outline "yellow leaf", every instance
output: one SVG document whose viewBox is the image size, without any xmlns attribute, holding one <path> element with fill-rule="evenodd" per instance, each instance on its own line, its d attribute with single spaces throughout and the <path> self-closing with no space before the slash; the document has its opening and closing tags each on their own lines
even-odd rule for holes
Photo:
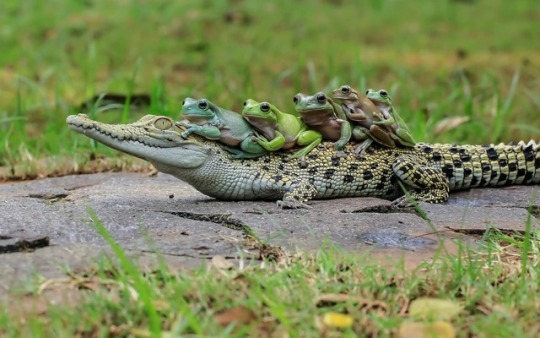
<svg viewBox="0 0 540 338">
<path fill-rule="evenodd" d="M 340 328 L 345 329 L 343 328 L 348 328 L 352 327 L 354 321 L 352 317 L 348 315 L 332 312 L 328 313 L 326 313 L 323 318 L 323 322 L 326 326 Z"/>
<path fill-rule="evenodd" d="M 405 322 L 400 325 L 397 335 L 397 338 L 455 338 L 456 336 L 455 330 L 451 324 L 447 322 L 438 321 L 440 322 L 427 323 L 409 322 Z"/>
<path fill-rule="evenodd" d="M 444 299 L 426 298 L 420 298 L 411 302 L 409 309 L 409 313 L 411 317 L 423 319 L 430 319 L 449 320 L 458 315 L 462 308 L 459 304 L 453 301 Z"/>
</svg>

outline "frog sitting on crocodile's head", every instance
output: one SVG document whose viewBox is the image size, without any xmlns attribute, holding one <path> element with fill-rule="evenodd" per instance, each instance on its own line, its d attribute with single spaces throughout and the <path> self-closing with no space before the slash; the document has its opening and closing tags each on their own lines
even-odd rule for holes
<svg viewBox="0 0 540 338">
<path fill-rule="evenodd" d="M 224 109 L 204 98 L 197 100 L 190 98 L 186 98 L 183 102 L 181 113 L 185 120 L 179 123 L 188 128 L 182 134 L 183 137 L 187 137 L 192 133 L 199 135 L 211 140 L 219 141 L 225 145 L 225 149 L 231 153 L 234 158 L 251 158 L 259 156 L 267 152 L 264 148 L 252 140 L 254 133 L 249 124 L 245 121 L 241 115 L 235 112 Z"/>
</svg>

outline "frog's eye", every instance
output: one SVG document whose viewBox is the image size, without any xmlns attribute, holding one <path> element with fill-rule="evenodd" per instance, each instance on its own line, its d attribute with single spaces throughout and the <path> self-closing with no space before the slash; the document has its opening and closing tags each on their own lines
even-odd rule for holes
<svg viewBox="0 0 540 338">
<path fill-rule="evenodd" d="M 182 106 L 186 105 L 185 104 L 185 98 L 182 103 Z"/>
<path fill-rule="evenodd" d="M 172 121 L 166 118 L 159 118 L 154 122 L 154 126 L 159 129 L 162 130 L 166 130 L 172 127 Z"/>
<path fill-rule="evenodd" d="M 367 96 L 370 92 L 370 90 L 367 90 L 365 93 Z"/>
<path fill-rule="evenodd" d="M 263 102 L 260 106 L 260 110 L 263 112 L 267 112 L 270 110 L 270 106 L 269 103 L 265 102 Z"/>
<path fill-rule="evenodd" d="M 247 104 L 247 100 L 243 102 L 243 103 L 244 108 Z"/>
<path fill-rule="evenodd" d="M 325 94 L 321 93 L 320 93 L 318 94 L 317 94 L 316 98 L 318 103 L 322 104 L 326 103 L 326 98 Z"/>
<path fill-rule="evenodd" d="M 385 98 L 389 95 L 388 94 L 385 90 L 380 90 L 379 94 L 380 94 L 381 97 Z"/>
<path fill-rule="evenodd" d="M 205 100 L 200 100 L 198 104 L 198 108 L 202 110 L 206 110 L 208 107 L 208 102 Z"/>
<path fill-rule="evenodd" d="M 296 104 L 298 104 L 299 100 L 298 95 L 295 95 L 293 98 L 293 102 Z"/>
<path fill-rule="evenodd" d="M 342 86 L 340 90 L 341 90 L 341 93 L 346 95 L 350 93 L 351 89 L 348 85 L 343 85 L 345 86 Z"/>
</svg>

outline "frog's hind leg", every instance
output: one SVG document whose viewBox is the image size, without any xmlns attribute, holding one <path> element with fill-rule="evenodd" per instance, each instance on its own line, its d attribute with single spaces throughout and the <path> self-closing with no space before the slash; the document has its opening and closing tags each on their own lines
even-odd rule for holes
<svg viewBox="0 0 540 338">
<path fill-rule="evenodd" d="M 322 136 L 319 132 L 312 130 L 308 130 L 301 133 L 298 137 L 296 143 L 301 146 L 307 145 L 306 146 L 292 155 L 293 158 L 299 158 L 306 155 L 313 149 L 322 142 Z"/>
<path fill-rule="evenodd" d="M 441 203 L 447 201 L 449 192 L 449 183 L 447 178 L 441 170 L 433 167 L 423 158 L 413 155 L 402 155 L 396 159 L 392 167 L 394 172 L 400 180 L 404 183 L 406 188 L 412 188 L 407 197 L 403 196 L 393 201 L 393 204 L 401 207 L 410 206 L 409 198 L 419 201 L 431 203 Z"/>
<path fill-rule="evenodd" d="M 414 147 L 416 144 L 416 142 L 408 131 L 409 130 L 405 130 L 398 128 L 396 132 L 396 134 L 390 134 L 390 135 L 395 141 L 403 146 L 408 147 Z"/>
<path fill-rule="evenodd" d="M 354 151 L 357 154 L 363 153 L 364 151 L 368 149 L 371 144 L 373 143 L 373 139 L 370 137 L 369 132 L 366 128 L 358 126 L 355 126 L 352 131 L 352 138 L 357 141 L 364 141 L 356 147 Z"/>
<path fill-rule="evenodd" d="M 247 159 L 259 157 L 265 154 L 266 153 L 250 153 L 237 148 L 232 147 L 230 146 L 222 145 L 222 146 L 226 151 L 230 153 L 232 158 L 237 159 Z"/>
<path fill-rule="evenodd" d="M 366 151 L 373 142 L 373 139 L 369 138 L 368 138 L 355 148 L 354 152 L 357 154 L 361 154 Z"/>
<path fill-rule="evenodd" d="M 233 154 L 234 159 L 235 158 L 252 158 L 260 156 L 268 152 L 267 151 L 266 149 L 265 149 L 255 141 L 253 141 L 251 136 L 250 136 L 248 137 L 247 137 L 241 142 L 240 147 L 240 153 L 237 155 Z"/>
<path fill-rule="evenodd" d="M 370 131 L 370 136 L 378 143 L 386 147 L 391 148 L 395 148 L 396 146 L 394 141 L 392 137 L 393 133 L 380 127 L 380 126 L 375 125 L 371 125 L 370 128 L 369 133 Z"/>
</svg>

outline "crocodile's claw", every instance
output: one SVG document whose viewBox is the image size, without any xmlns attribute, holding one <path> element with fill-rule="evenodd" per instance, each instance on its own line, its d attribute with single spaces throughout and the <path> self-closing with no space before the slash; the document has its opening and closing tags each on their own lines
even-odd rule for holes
<svg viewBox="0 0 540 338">
<path fill-rule="evenodd" d="M 276 203 L 277 207 L 281 208 L 282 209 L 298 209 L 302 208 L 307 209 L 311 209 L 313 208 L 309 205 L 300 201 L 294 200 L 289 200 L 285 199 L 283 200 L 278 200 Z"/>
</svg>

